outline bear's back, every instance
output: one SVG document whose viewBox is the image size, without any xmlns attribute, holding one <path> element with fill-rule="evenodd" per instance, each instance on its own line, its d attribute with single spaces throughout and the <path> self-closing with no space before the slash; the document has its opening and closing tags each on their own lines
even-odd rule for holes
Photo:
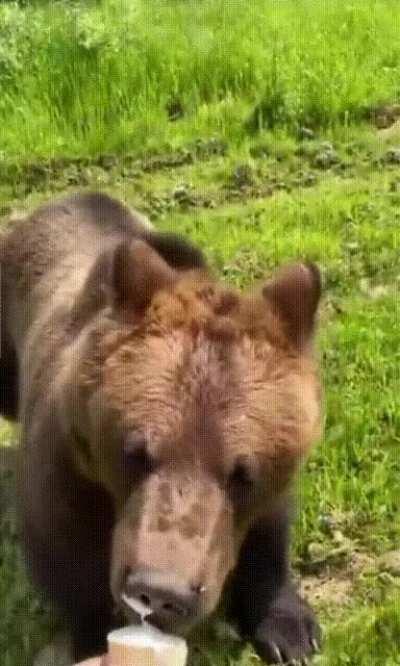
<svg viewBox="0 0 400 666">
<path fill-rule="evenodd" d="M 13 222 L 0 240 L 1 286 L 1 347 L 0 370 L 0 412 L 6 416 L 15 419 L 17 410 L 18 360 L 26 342 L 26 334 L 33 323 L 49 316 L 64 302 L 67 310 L 84 282 L 91 266 L 100 252 L 125 237 L 140 237 L 150 232 L 151 226 L 146 219 L 105 194 L 97 193 L 79 193 L 51 202 L 36 209 L 24 219 Z"/>
</svg>

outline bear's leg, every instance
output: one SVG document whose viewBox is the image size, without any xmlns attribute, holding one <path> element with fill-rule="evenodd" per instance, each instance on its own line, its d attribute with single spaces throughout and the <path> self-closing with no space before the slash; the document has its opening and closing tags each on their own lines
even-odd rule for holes
<svg viewBox="0 0 400 666">
<path fill-rule="evenodd" d="M 48 473 L 49 466 L 40 465 L 28 458 L 29 462 L 22 475 L 24 484 L 21 523 L 26 560 L 34 583 L 54 603 L 71 634 L 75 662 L 101 654 L 105 647 L 107 633 L 114 627 L 113 602 L 109 585 L 110 567 L 110 554 L 113 518 L 113 509 L 110 498 L 102 488 L 72 473 L 65 462 L 59 469 L 55 467 Z M 31 444 L 27 452 L 34 457 L 35 447 Z M 42 477 L 43 467 L 47 477 Z M 32 470 L 37 476 L 32 479 Z"/>
<path fill-rule="evenodd" d="M 78 611 L 71 623 L 73 651 L 74 659 L 76 663 L 80 662 L 88 658 L 104 654 L 107 650 L 107 644 L 106 637 L 108 633 L 112 628 L 112 619 L 107 610 L 94 610 L 88 614 L 83 614 Z"/>
<path fill-rule="evenodd" d="M 112 612 L 113 604 L 108 589 L 108 576 L 109 564 L 101 552 L 94 547 L 91 553 L 84 541 L 79 549 L 78 535 L 73 534 L 76 545 L 72 544 L 69 550 L 63 535 L 59 538 L 65 541 L 59 550 L 55 544 L 54 533 L 47 540 L 38 538 L 32 529 L 28 533 L 25 529 L 27 561 L 34 582 L 54 604 L 71 637 L 74 664 L 105 652 L 107 634 L 115 625 L 115 619 Z"/>
<path fill-rule="evenodd" d="M 288 514 L 285 510 L 277 512 L 267 520 L 263 520 L 250 530 L 242 547 L 237 568 L 232 580 L 230 613 L 244 635 L 252 641 L 260 656 L 268 663 L 285 663 L 295 659 L 305 659 L 318 649 L 320 640 L 320 630 L 311 608 L 297 593 L 289 580 L 288 549 L 288 535 L 289 523 Z"/>
<path fill-rule="evenodd" d="M 4 341 L 0 342 L 0 414 L 6 418 L 12 420 L 16 420 L 18 413 L 18 363 L 15 352 L 9 348 Z"/>
</svg>

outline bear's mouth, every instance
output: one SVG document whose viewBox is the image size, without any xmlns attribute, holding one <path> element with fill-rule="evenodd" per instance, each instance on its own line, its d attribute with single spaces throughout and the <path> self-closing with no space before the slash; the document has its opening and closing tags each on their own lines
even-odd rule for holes
<svg viewBox="0 0 400 666">
<path fill-rule="evenodd" d="M 134 615 L 136 615 L 142 623 L 152 612 L 150 608 L 139 599 L 135 599 L 130 597 L 126 594 L 121 594 L 121 600 L 125 607 L 129 609 L 129 611 L 133 611 Z"/>
<path fill-rule="evenodd" d="M 169 633 L 172 635 L 184 637 L 191 628 L 192 624 L 181 623 L 178 621 L 173 622 L 170 626 L 166 627 L 149 606 L 139 599 L 130 597 L 124 593 L 121 593 L 119 609 L 122 617 L 128 624 L 135 625 L 148 624 L 163 632 Z"/>
<path fill-rule="evenodd" d="M 129 619 L 133 619 L 135 624 L 139 624 L 144 622 L 147 617 L 151 616 L 152 610 L 143 602 L 139 599 L 130 597 L 124 593 L 121 596 L 122 607 L 124 612 L 129 615 Z"/>
</svg>

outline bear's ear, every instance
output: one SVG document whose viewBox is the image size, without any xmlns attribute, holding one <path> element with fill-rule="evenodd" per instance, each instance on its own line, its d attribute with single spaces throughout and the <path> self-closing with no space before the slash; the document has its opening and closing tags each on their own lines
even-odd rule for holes
<svg viewBox="0 0 400 666">
<path fill-rule="evenodd" d="M 273 280 L 266 285 L 263 290 L 263 296 L 267 300 L 282 326 L 288 341 L 297 348 L 301 350 L 310 340 L 314 331 L 315 318 L 321 293 L 321 281 L 319 269 L 312 263 L 305 264 L 299 263 L 282 269 Z"/>
<path fill-rule="evenodd" d="M 79 331 L 94 314 L 107 304 L 114 308 L 135 310 L 142 313 L 150 303 L 155 291 L 173 284 L 177 276 L 177 272 L 167 264 L 161 256 L 142 240 L 127 240 L 107 250 L 100 255 L 90 271 L 85 283 L 77 297 L 71 311 L 71 331 Z"/>
<path fill-rule="evenodd" d="M 200 249 L 196 247 L 184 238 L 176 234 L 167 232 L 153 232 L 146 235 L 145 240 L 170 266 L 180 270 L 186 270 L 206 268 L 206 261 L 204 256 Z"/>
<path fill-rule="evenodd" d="M 158 290 L 171 287 L 176 279 L 176 273 L 155 250 L 142 240 L 124 241 L 114 249 L 109 272 L 107 288 L 108 296 L 114 306 L 131 308 L 142 312 L 151 302 L 154 295 Z"/>
</svg>

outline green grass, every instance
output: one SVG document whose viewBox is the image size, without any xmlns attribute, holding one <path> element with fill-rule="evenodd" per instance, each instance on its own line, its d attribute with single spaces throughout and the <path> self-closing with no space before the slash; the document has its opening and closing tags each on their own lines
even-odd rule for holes
<svg viewBox="0 0 400 666">
<path fill-rule="evenodd" d="M 395 0 L 269 1 L 175 0 L 151 2 L 105 0 L 81 4 L 40 2 L 0 4 L 0 215 L 27 209 L 56 194 L 82 187 L 99 187 L 150 214 L 157 227 L 186 233 L 203 248 L 222 278 L 241 287 L 263 278 L 278 264 L 303 257 L 320 263 L 326 284 L 318 338 L 325 392 L 325 435 L 304 468 L 298 485 L 299 513 L 294 530 L 293 558 L 297 573 L 322 592 L 316 603 L 326 635 L 324 652 L 314 660 L 317 666 L 392 666 L 400 664 L 400 577 L 379 569 L 379 555 L 400 547 L 400 399 L 399 256 L 400 234 L 400 166 L 386 158 L 389 147 L 400 147 L 400 131 L 384 141 L 366 121 L 365 110 L 373 104 L 399 101 L 400 42 L 398 38 L 400 14 Z M 0 652 L 5 666 L 31 665 L 34 652 L 49 639 L 58 623 L 29 586 L 19 549 L 12 498 L 13 477 L 2 471 L 0 503 L 9 509 L 0 511 Z M 258 663 L 250 648 L 217 639 L 212 627 L 195 660 L 196 666 L 248 666 Z M 331 142 L 337 158 L 329 168 L 321 168 L 317 158 L 328 150 L 324 142 Z M 299 125 L 314 129 L 313 140 L 298 139 Z M 174 102 L 182 116 L 171 122 L 167 108 Z M 12 431 L 1 430 L 1 448 L 9 444 Z M 334 592 L 347 584 L 345 599 L 338 602 Z"/>
<path fill-rule="evenodd" d="M 322 173 L 312 170 L 317 180 L 313 186 L 278 189 L 269 196 L 257 196 L 257 190 L 244 185 L 241 197 L 230 198 L 230 183 L 236 165 L 247 159 L 257 180 L 263 178 L 274 161 L 274 179 L 288 183 L 299 168 L 296 155 L 299 146 L 292 146 L 281 162 L 271 156 L 268 168 L 262 159 L 249 159 L 247 146 L 229 151 L 225 157 L 217 156 L 178 167 L 137 172 L 134 178 L 124 177 L 118 163 L 107 175 L 106 191 L 152 213 L 158 227 L 187 233 L 204 249 L 223 278 L 242 287 L 268 274 L 277 264 L 300 257 L 317 260 L 323 270 L 326 287 L 318 340 L 326 392 L 326 432 L 323 442 L 315 449 L 303 472 L 299 486 L 300 509 L 295 528 L 294 563 L 323 590 L 327 576 L 351 581 L 348 603 L 338 609 L 333 598 L 324 595 L 317 605 L 326 633 L 325 651 L 315 662 L 323 665 L 356 664 L 360 666 L 399 664 L 399 610 L 395 597 L 397 579 L 378 571 L 355 570 L 350 557 L 352 553 L 366 554 L 373 560 L 386 551 L 398 548 L 400 537 L 399 502 L 399 414 L 398 367 L 400 358 L 398 253 L 400 222 L 398 210 L 399 196 L 393 187 L 399 177 L 395 167 L 385 166 L 378 170 L 373 167 L 373 158 L 383 150 L 371 137 L 362 140 L 350 176 L 334 170 Z M 21 664 L 51 632 L 44 611 L 29 588 L 18 557 L 17 539 L 5 524 L 2 537 L 6 546 L 0 567 L 0 582 L 5 611 L 0 619 L 0 636 L 10 637 L 2 647 L 9 666 Z M 241 654 L 237 645 L 217 641 L 211 634 L 196 663 L 215 666 L 231 664 L 245 666 L 255 663 L 249 648 Z M 31 207 L 50 195 L 45 182 L 45 191 L 38 188 L 24 199 L 3 196 L 3 206 Z M 341 156 L 360 138 L 358 132 L 335 145 Z M 177 201 L 173 192 L 184 183 L 193 197 Z M 51 182 L 52 189 L 66 188 L 63 178 Z M 215 200 L 215 208 L 203 207 L 203 199 Z M 95 186 L 99 179 L 97 170 L 88 186 Z"/>
<path fill-rule="evenodd" d="M 20 5 L 8 2 L 0 5 L 0 120 L 3 126 L 1 148 L 4 160 L 61 155 L 94 155 L 100 152 L 156 149 L 184 142 L 198 131 L 203 137 L 215 133 L 237 142 L 262 127 L 284 126 L 294 130 L 298 124 L 320 127 L 353 123 L 362 118 L 370 105 L 399 99 L 399 14 L 396 0 L 288 1 L 203 0 L 199 2 L 128 0 L 105 0 L 86 3 L 44 2 Z M 182 115 L 171 122 L 170 116 Z"/>
<path fill-rule="evenodd" d="M 315 660 L 315 665 L 334 666 L 368 664 L 383 664 L 387 666 L 396 666 L 400 663 L 398 654 L 400 629 L 399 600 L 394 597 L 378 607 L 359 608 L 353 611 L 352 616 L 337 624 L 328 638 L 324 655 Z"/>
</svg>

